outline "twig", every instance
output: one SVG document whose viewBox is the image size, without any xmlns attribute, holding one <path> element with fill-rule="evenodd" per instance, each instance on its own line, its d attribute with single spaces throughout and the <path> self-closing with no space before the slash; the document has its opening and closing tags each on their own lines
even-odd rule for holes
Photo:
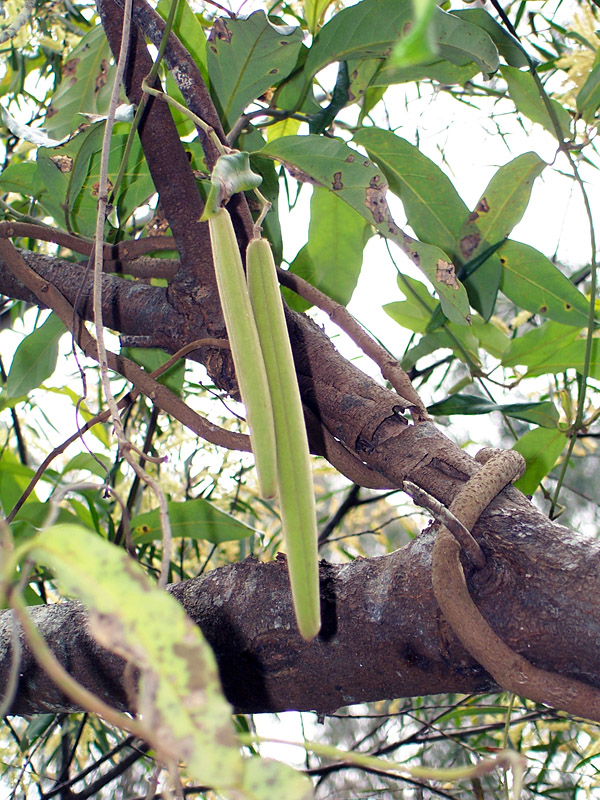
<svg viewBox="0 0 600 800">
<path fill-rule="evenodd" d="M 277 271 L 279 282 L 328 314 L 331 320 L 342 329 L 367 356 L 376 363 L 385 379 L 389 381 L 399 396 L 399 404 L 404 410 L 408 409 L 415 413 L 417 420 L 425 420 L 429 419 L 425 406 L 414 388 L 407 374 L 396 360 L 387 352 L 385 348 L 371 337 L 345 307 L 333 300 L 299 276 L 278 267 Z"/>
<path fill-rule="evenodd" d="M 25 25 L 35 9 L 35 0 L 25 0 L 24 6 L 7 27 L 0 32 L 0 43 L 3 43 L 16 36 L 20 29 Z"/>
</svg>

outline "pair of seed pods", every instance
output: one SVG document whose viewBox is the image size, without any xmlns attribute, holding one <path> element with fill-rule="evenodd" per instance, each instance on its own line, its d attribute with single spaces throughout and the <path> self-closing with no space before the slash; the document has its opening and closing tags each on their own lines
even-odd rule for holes
<svg viewBox="0 0 600 800">
<path fill-rule="evenodd" d="M 309 450 L 302 406 L 271 246 L 266 239 L 253 238 L 247 248 L 245 274 L 230 215 L 226 209 L 222 208 L 208 219 L 217 283 L 241 396 L 246 412 L 261 494 L 268 499 L 278 494 L 294 608 L 299 629 L 305 640 L 316 636 L 320 628 L 320 615 L 316 513 Z"/>
</svg>

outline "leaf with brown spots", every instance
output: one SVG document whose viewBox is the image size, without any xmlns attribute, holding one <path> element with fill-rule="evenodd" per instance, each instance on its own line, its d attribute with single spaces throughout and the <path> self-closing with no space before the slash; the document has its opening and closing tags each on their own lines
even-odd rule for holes
<svg viewBox="0 0 600 800">
<path fill-rule="evenodd" d="M 504 269 L 501 288 L 506 296 L 521 308 L 567 325 L 582 327 L 587 325 L 589 309 L 589 301 L 561 272 L 547 257 L 533 247 L 515 241 L 508 241 L 497 251 Z"/>
<path fill-rule="evenodd" d="M 109 46 L 101 26 L 97 26 L 87 33 L 73 51 L 72 57 L 67 64 L 61 83 L 52 99 L 49 114 L 46 118 L 45 125 L 47 131 L 52 137 L 60 139 L 75 131 L 82 120 L 80 112 L 103 115 L 107 113 L 114 67 L 109 66 L 111 56 Z"/>
<path fill-rule="evenodd" d="M 276 26 L 270 23 L 263 11 L 257 11 L 245 19 L 230 19 L 218 18 L 215 22 L 208 45 L 208 66 L 211 88 L 220 105 L 220 110 L 225 123 L 231 126 L 240 115 L 248 104 L 282 81 L 295 67 L 302 42 L 302 29 L 286 26 Z"/>
</svg>

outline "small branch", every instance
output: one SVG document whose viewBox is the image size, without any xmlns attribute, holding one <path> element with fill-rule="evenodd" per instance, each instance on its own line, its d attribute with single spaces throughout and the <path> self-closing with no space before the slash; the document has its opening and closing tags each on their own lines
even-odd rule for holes
<svg viewBox="0 0 600 800">
<path fill-rule="evenodd" d="M 21 28 L 25 25 L 35 9 L 35 0 L 25 0 L 24 6 L 7 27 L 0 31 L 0 44 L 5 42 L 15 37 Z"/>
<path fill-rule="evenodd" d="M 408 376 L 397 360 L 392 357 L 385 348 L 370 336 L 346 308 L 332 299 L 300 277 L 278 267 L 277 271 L 279 282 L 328 314 L 331 320 L 342 329 L 363 352 L 376 363 L 385 379 L 389 381 L 399 396 L 401 408 L 413 411 L 418 420 L 427 420 L 429 417 L 422 401 L 416 392 Z"/>
</svg>

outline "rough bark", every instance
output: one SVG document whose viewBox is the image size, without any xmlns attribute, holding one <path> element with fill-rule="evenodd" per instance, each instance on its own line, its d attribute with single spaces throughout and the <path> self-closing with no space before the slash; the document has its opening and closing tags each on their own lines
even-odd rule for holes
<svg viewBox="0 0 600 800">
<path fill-rule="evenodd" d="M 372 700 L 447 692 L 484 692 L 498 687 L 462 648 L 439 613 L 431 585 L 431 559 L 434 533 L 428 529 L 409 545 L 387 556 L 338 565 L 321 562 L 323 629 L 317 640 L 306 644 L 296 630 L 284 558 L 265 564 L 250 559 L 172 586 L 171 591 L 203 631 L 215 651 L 227 697 L 239 710 L 261 712 L 295 709 L 330 712 L 343 705 Z M 600 667 L 597 643 L 600 632 L 600 607 L 589 599 L 599 596 L 599 546 L 545 520 L 515 489 L 509 489 L 492 504 L 474 530 L 488 560 L 485 569 L 470 573 L 470 589 L 478 607 L 507 644 L 538 666 L 600 686 Z M 87 632 L 85 611 L 74 603 L 32 608 L 32 614 L 58 658 L 83 684 L 120 709 L 127 706 L 122 660 L 96 645 Z M 12 707 L 14 714 L 72 710 L 73 706 L 38 669 L 26 643 L 22 641 L 19 688 Z M 5 611 L 0 620 L 0 693 L 9 670 L 11 613 Z"/>
<path fill-rule="evenodd" d="M 294 708 L 328 711 L 352 702 L 453 691 L 483 691 L 494 687 L 492 681 L 460 645 L 440 615 L 431 587 L 432 532 L 428 531 L 402 550 L 386 557 L 342 565 L 322 564 L 323 631 L 316 641 L 306 644 L 296 633 L 285 566 L 280 560 L 267 565 L 247 560 L 171 588 L 203 630 L 215 650 L 228 697 L 240 710 L 269 711 Z M 486 567 L 478 572 L 467 571 L 471 592 L 485 617 L 507 644 L 541 667 L 600 685 L 597 644 L 600 637 L 600 605 L 589 600 L 598 596 L 598 546 L 561 527 L 551 524 L 517 491 L 509 488 L 487 510 L 473 531 L 487 557 Z M 480 467 L 429 423 L 412 424 L 398 413 L 398 398 L 340 356 L 321 329 L 304 316 L 288 312 L 288 322 L 303 399 L 323 431 L 328 431 L 349 453 L 384 477 L 386 485 L 399 486 L 407 478 L 448 506 L 461 485 Z M 104 276 L 104 323 L 119 332 L 145 338 L 145 344 L 173 351 L 203 336 L 224 336 L 224 328 L 210 264 L 210 252 L 205 226 L 199 223 L 199 196 L 170 115 L 160 102 L 150 103 L 140 136 L 155 183 L 181 255 L 180 269 L 166 290 Z M 57 656 L 83 683 L 120 708 L 127 706 L 122 661 L 98 647 L 87 635 L 84 611 L 72 603 L 33 609 L 32 613 Z M 19 686 L 11 710 L 17 714 L 70 709 L 71 705 L 36 667 L 26 644 L 22 643 Z M 89 297 L 91 277 L 86 268 L 37 254 L 23 253 L 30 268 L 57 287 L 85 319 L 91 316 Z M 190 356 L 205 363 L 216 384 L 229 391 L 237 391 L 227 351 L 204 348 Z M 139 99 L 140 80 L 150 69 L 142 35 L 136 37 L 126 85 L 131 100 Z M 201 117 L 210 118 L 207 96 L 196 89 L 198 77 L 169 65 Z M 121 10 L 112 0 L 98 4 L 112 48 L 118 48 Z M 0 687 L 8 675 L 10 662 L 10 613 L 0 616 Z M 42 303 L 19 283 L 0 260 L 0 293 Z M 135 0 L 136 21 L 151 39 L 157 22 L 141 0 Z M 251 218 L 241 196 L 232 205 L 241 243 Z M 175 63 L 183 57 L 173 41 L 166 55 Z"/>
</svg>

